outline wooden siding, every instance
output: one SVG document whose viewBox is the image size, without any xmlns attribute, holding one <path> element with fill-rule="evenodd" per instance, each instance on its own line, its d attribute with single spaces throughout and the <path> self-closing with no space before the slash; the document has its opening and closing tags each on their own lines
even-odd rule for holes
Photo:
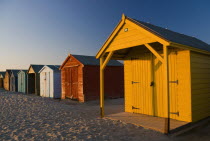
<svg viewBox="0 0 210 141">
<path fill-rule="evenodd" d="M 115 37 L 110 44 L 107 50 L 105 51 L 109 52 L 109 51 L 121 49 L 131 47 L 137 46 L 146 43 L 154 42 L 158 41 L 156 40 L 150 36 L 147 35 L 145 30 L 130 23 L 125 23 L 120 30 L 115 36 Z M 128 29 L 128 30 L 126 33 L 125 30 Z"/>
<path fill-rule="evenodd" d="M 188 50 L 181 50 L 177 52 L 177 66 L 178 84 L 178 98 L 179 96 L 178 103 L 178 107 L 180 115 L 178 118 L 178 120 L 182 120 L 184 121 L 191 122 L 192 120 L 192 114 L 191 103 L 192 105 L 191 96 L 191 79 L 190 70 L 191 72 L 190 65 L 190 51 Z"/>
<path fill-rule="evenodd" d="M 53 77 L 54 73 L 53 75 L 53 70 L 52 70 L 47 67 L 46 67 L 41 71 L 40 76 L 40 96 L 45 97 L 54 98 L 54 84 Z"/>
<path fill-rule="evenodd" d="M 18 90 L 17 86 L 18 87 L 17 79 L 18 78 L 13 75 L 11 75 L 10 78 L 10 91 L 13 91 L 14 92 Z"/>
<path fill-rule="evenodd" d="M 210 116 L 210 56 L 193 52 L 192 51 L 190 55 L 191 57 L 191 67 L 192 93 L 192 115 L 193 121 L 196 121 L 204 118 Z"/>
<path fill-rule="evenodd" d="M 104 84 L 105 98 L 117 98 L 124 97 L 124 79 L 123 75 L 124 73 L 123 66 L 107 66 L 104 72 L 105 80 Z M 85 101 L 99 99 L 100 93 L 100 67 L 98 66 L 84 66 L 83 71 L 83 78 L 84 82 L 83 87 L 84 91 Z"/>
<path fill-rule="evenodd" d="M 54 80 L 53 78 L 54 86 L 54 98 L 61 98 L 61 73 L 59 72 L 54 72 L 54 78 L 53 76 Z"/>
<path fill-rule="evenodd" d="M 26 93 L 27 92 L 27 88 L 26 90 L 27 86 L 27 77 L 25 72 L 21 71 L 18 73 L 18 92 Z"/>
<path fill-rule="evenodd" d="M 68 57 L 63 66 L 61 71 L 62 91 L 62 99 L 68 97 L 69 93 L 73 90 L 77 89 L 77 98 L 75 98 L 81 102 L 84 102 L 90 100 L 95 100 L 99 98 L 100 88 L 100 66 L 85 65 L 85 66 L 72 56 L 71 56 L 69 57 Z M 124 89 L 123 86 L 124 82 L 123 75 L 123 66 L 107 66 L 105 70 L 105 78 L 106 76 L 105 83 L 105 97 L 112 98 L 116 98 L 123 97 L 124 93 Z M 72 75 L 77 76 L 77 82 L 73 82 L 78 85 L 76 86 L 78 87 L 71 86 Z M 72 74 L 71 75 L 72 69 L 77 71 Z M 76 67 L 78 69 L 73 69 Z M 71 97 L 74 98 L 76 97 Z"/>
<path fill-rule="evenodd" d="M 125 106 L 125 112 L 143 113 L 144 114 L 165 117 L 167 116 L 166 112 L 167 112 L 166 98 L 163 89 L 163 65 L 155 56 L 150 53 L 141 52 L 139 48 L 134 48 L 130 53 L 125 61 Z M 186 121 L 191 121 L 191 113 L 190 80 L 190 74 L 189 51 L 176 50 L 172 49 L 174 50 L 170 50 L 169 59 L 169 81 L 174 81 L 178 80 L 178 84 L 176 83 L 169 83 L 170 90 L 169 88 L 170 98 L 170 111 L 174 113 L 179 111 L 179 116 L 171 113 L 171 118 Z M 150 82 L 154 80 L 154 85 L 151 91 Z M 130 83 L 133 81 L 139 81 L 139 83 Z M 138 93 L 136 98 L 135 93 Z M 152 58 L 148 57 L 152 55 Z"/>
<path fill-rule="evenodd" d="M 4 86 L 5 90 L 9 91 L 10 85 L 10 75 L 7 71 L 5 74 L 4 82 Z"/>
<path fill-rule="evenodd" d="M 0 88 L 4 88 L 4 78 L 0 76 Z"/>
<path fill-rule="evenodd" d="M 40 73 L 40 96 L 44 97 L 57 98 L 61 98 L 61 74 L 60 72 L 56 72 L 49 68 L 50 67 L 45 67 Z"/>
</svg>

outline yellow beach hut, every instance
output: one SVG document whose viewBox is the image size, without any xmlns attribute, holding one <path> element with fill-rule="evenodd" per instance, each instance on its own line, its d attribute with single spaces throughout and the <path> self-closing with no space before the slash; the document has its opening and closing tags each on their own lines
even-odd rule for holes
<svg viewBox="0 0 210 141">
<path fill-rule="evenodd" d="M 206 117 L 210 116 L 210 45 L 196 38 L 182 34 L 163 28 L 127 17 L 123 15 L 121 20 L 98 52 L 96 58 L 100 59 L 100 98 L 101 116 L 104 117 L 104 69 L 109 61 L 111 59 L 120 60 L 124 60 L 125 98 L 125 112 L 137 113 L 155 116 L 175 119 L 177 120 L 190 122 L 197 121 Z"/>
</svg>

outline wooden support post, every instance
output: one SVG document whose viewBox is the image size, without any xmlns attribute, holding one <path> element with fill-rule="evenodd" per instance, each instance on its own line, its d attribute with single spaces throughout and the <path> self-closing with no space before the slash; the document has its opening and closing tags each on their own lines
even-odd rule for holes
<svg viewBox="0 0 210 141">
<path fill-rule="evenodd" d="M 164 75 L 165 79 L 164 83 L 165 81 L 164 85 L 164 89 L 167 101 L 166 100 L 167 106 L 167 118 L 165 120 L 165 134 L 169 134 L 170 128 L 170 102 L 169 87 L 169 75 L 168 60 L 168 49 L 166 45 L 163 46 L 164 54 Z"/>
<path fill-rule="evenodd" d="M 106 66 L 111 58 L 114 52 L 112 52 L 114 51 L 110 52 L 106 58 L 106 60 L 104 56 L 103 55 L 100 59 L 100 110 L 101 118 L 105 117 L 104 116 L 104 70 Z"/>
<path fill-rule="evenodd" d="M 102 119 L 104 116 L 104 69 L 102 69 L 102 66 L 104 62 L 104 57 L 101 57 L 100 60 L 100 114 Z"/>
</svg>

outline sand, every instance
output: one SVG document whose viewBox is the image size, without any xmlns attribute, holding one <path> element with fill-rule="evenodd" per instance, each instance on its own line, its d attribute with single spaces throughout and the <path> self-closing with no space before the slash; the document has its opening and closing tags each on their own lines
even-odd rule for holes
<svg viewBox="0 0 210 141">
<path fill-rule="evenodd" d="M 119 141 L 117 140 L 128 141 L 133 141 L 140 140 L 138 141 L 167 140 L 173 140 L 173 138 L 164 135 L 158 132 L 141 127 L 119 121 L 107 119 L 103 119 L 99 118 L 99 101 L 93 101 L 85 103 L 80 103 L 76 101 L 68 100 L 60 100 L 47 98 L 43 98 L 38 96 L 32 95 L 27 95 L 19 93 L 11 92 L 7 92 L 0 89 L 0 140 L 44 140 L 86 140 L 84 141 L 104 140 Z M 123 99 L 114 99 L 112 100 L 106 100 L 105 103 L 108 110 L 113 112 L 118 111 L 114 109 L 123 108 Z"/>
</svg>

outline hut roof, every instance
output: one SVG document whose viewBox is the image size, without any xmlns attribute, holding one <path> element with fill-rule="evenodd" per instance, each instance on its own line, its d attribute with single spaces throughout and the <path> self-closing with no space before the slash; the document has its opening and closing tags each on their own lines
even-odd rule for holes
<svg viewBox="0 0 210 141">
<path fill-rule="evenodd" d="M 127 17 L 127 19 L 128 19 L 134 22 L 143 28 L 151 32 L 156 35 L 165 39 L 172 42 L 178 43 L 184 45 L 190 46 L 196 48 L 208 51 L 210 51 L 210 45 L 194 37 L 193 37 L 176 32 L 169 30 L 165 28 L 160 27 L 149 23 L 144 22 Z"/>
<path fill-rule="evenodd" d="M 47 65 L 48 67 L 55 71 L 59 71 L 60 65 Z"/>
<path fill-rule="evenodd" d="M 48 67 L 54 71 L 61 71 L 59 70 L 60 66 L 61 65 L 46 65 L 38 72 L 41 73 L 45 67 Z"/>
<path fill-rule="evenodd" d="M 17 75 L 20 70 L 11 70 L 11 74 L 13 74 L 14 76 L 18 76 Z"/>
<path fill-rule="evenodd" d="M 74 57 L 83 64 L 86 65 L 100 65 L 100 61 L 99 60 L 94 57 L 96 56 L 92 56 L 80 55 L 76 55 L 72 54 L 73 58 Z M 118 61 L 114 60 L 110 60 L 108 64 L 106 65 L 109 66 L 123 66 L 123 64 Z"/>
<path fill-rule="evenodd" d="M 1 76 L 2 74 L 3 78 L 5 77 L 5 73 L 7 72 L 1 71 L 0 74 Z"/>
<path fill-rule="evenodd" d="M 17 73 L 20 73 L 22 71 L 25 73 L 27 73 L 28 70 L 21 70 Z"/>
<path fill-rule="evenodd" d="M 37 73 L 46 65 L 39 65 L 31 64 L 29 68 L 32 67 L 35 73 Z"/>
</svg>

